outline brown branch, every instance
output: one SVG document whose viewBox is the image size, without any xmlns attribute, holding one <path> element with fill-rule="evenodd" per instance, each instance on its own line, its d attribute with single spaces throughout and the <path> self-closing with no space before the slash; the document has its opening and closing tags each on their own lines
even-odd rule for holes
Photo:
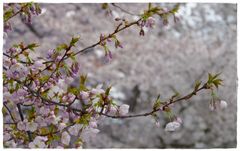
<svg viewBox="0 0 240 151">
<path fill-rule="evenodd" d="M 204 84 L 203 86 L 196 90 L 195 90 L 192 92 L 182 97 L 175 100 L 171 100 L 171 98 L 166 104 L 159 108 L 151 111 L 149 112 L 143 113 L 132 115 L 118 116 L 114 116 L 103 113 L 98 113 L 101 115 L 103 115 L 107 117 L 114 118 L 118 118 L 123 119 L 127 118 L 140 117 L 154 115 L 152 114 L 161 110 L 162 111 L 170 105 L 183 100 L 187 100 L 191 98 L 192 96 L 198 94 L 196 93 L 204 89 L 210 89 L 207 86 L 207 84 Z"/>
<path fill-rule="evenodd" d="M 48 78 L 42 85 L 41 83 L 40 89 L 39 87 L 38 92 L 40 92 L 41 88 L 48 82 L 51 77 L 52 79 L 52 77 L 57 70 L 58 70 L 59 66 L 60 65 L 63 60 L 64 62 L 64 58 L 71 49 L 73 47 L 70 45 L 66 50 L 64 54 L 60 60 L 57 64 L 55 69 Z M 50 67 L 54 64 L 53 62 Z"/>
<path fill-rule="evenodd" d="M 134 25 L 137 25 L 138 23 L 141 19 L 138 20 L 133 22 L 132 22 L 128 24 L 123 27 L 118 29 L 119 30 L 116 30 L 108 35 L 109 36 L 105 37 L 101 40 L 100 40 L 94 44 L 91 45 L 72 54 L 65 57 L 64 56 L 64 60 L 65 60 L 73 56 L 77 56 L 76 55 L 84 53 L 90 50 L 90 49 L 95 47 L 101 44 L 101 42 L 106 40 L 106 39 L 110 38 L 114 35 Z M 54 60 L 50 60 L 52 61 L 48 61 L 44 62 L 44 64 L 54 62 Z"/>
<path fill-rule="evenodd" d="M 9 21 L 9 20 L 23 11 L 24 11 L 24 10 L 28 5 L 29 4 L 24 4 L 26 5 L 22 6 L 20 10 L 15 13 L 10 17 L 3 21 L 5 22 Z"/>
<path fill-rule="evenodd" d="M 24 121 L 23 112 L 22 114 L 21 105 L 19 104 L 17 104 L 17 106 L 21 120 L 22 121 Z M 30 143 L 32 141 L 31 132 L 29 131 L 27 131 L 28 136 Z"/>
<path fill-rule="evenodd" d="M 4 107 L 6 108 L 9 113 L 9 114 L 11 117 L 14 123 L 16 122 L 10 110 L 5 102 L 3 102 Z"/>
<path fill-rule="evenodd" d="M 119 9 L 123 12 L 133 16 L 141 16 L 139 14 L 135 14 L 128 11 L 119 6 L 114 3 L 111 3 L 113 6 Z"/>
</svg>

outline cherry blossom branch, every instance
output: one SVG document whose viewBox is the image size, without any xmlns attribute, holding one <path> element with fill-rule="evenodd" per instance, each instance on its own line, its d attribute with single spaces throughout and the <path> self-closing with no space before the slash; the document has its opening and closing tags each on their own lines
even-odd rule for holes
<svg viewBox="0 0 240 151">
<path fill-rule="evenodd" d="M 65 60 L 73 56 L 77 56 L 76 55 L 84 53 L 99 45 L 102 44 L 100 43 L 104 41 L 109 38 L 110 38 L 114 35 L 134 25 L 137 25 L 141 19 L 136 20 L 138 21 L 134 21 L 128 24 L 121 28 L 120 29 L 118 25 L 117 28 L 113 31 L 115 32 L 110 33 L 107 37 L 105 37 L 102 39 L 101 39 L 97 42 L 89 46 L 74 53 L 63 58 L 65 59 L 62 60 Z M 53 59 L 52 61 L 48 61 L 44 62 L 44 64 L 52 62 L 54 62 Z"/>
<path fill-rule="evenodd" d="M 131 115 L 117 116 L 119 115 L 115 116 L 109 115 L 104 113 L 100 113 L 100 115 L 103 115 L 107 117 L 114 118 L 119 118 L 123 119 L 128 118 L 140 117 L 153 115 L 156 112 L 161 111 L 159 110 L 164 111 L 169 105 L 170 107 L 170 105 L 183 100 L 187 100 L 191 98 L 192 96 L 198 94 L 196 93 L 204 89 L 209 89 L 209 87 L 207 87 L 207 84 L 204 84 L 203 86 L 196 90 L 195 90 L 192 92 L 188 94 L 183 97 L 179 98 L 175 100 L 169 99 L 171 100 L 167 101 L 169 103 L 167 103 L 161 107 L 157 109 L 155 109 L 149 112 L 137 114 Z"/>
<path fill-rule="evenodd" d="M 20 10 L 16 12 L 11 16 L 10 17 L 5 19 L 4 22 L 6 22 L 10 20 L 12 18 L 24 11 L 24 9 L 28 7 L 30 5 L 28 3 L 26 4 L 23 6 L 22 6 Z"/>
</svg>

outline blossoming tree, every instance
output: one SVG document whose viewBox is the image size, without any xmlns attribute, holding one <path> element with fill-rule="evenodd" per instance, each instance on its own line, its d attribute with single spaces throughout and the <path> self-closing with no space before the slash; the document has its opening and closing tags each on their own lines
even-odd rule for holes
<svg viewBox="0 0 240 151">
<path fill-rule="evenodd" d="M 153 118 L 157 127 L 161 126 L 158 120 L 159 113 L 167 113 L 169 122 L 165 127 L 165 131 L 174 131 L 180 128 L 183 121 L 179 116 L 173 114 L 171 105 L 184 100 L 189 100 L 203 90 L 209 91 L 211 95 L 209 106 L 210 110 L 214 110 L 218 108 L 222 109 L 227 107 L 227 103 L 217 97 L 215 91 L 223 82 L 219 77 L 220 74 L 208 74 L 208 79 L 206 82 L 196 81 L 195 85 L 192 91 L 185 95 L 174 94 L 167 100 L 162 100 L 159 94 L 152 106 L 152 110 L 146 113 L 132 114 L 128 114 L 129 105 L 125 104 L 117 104 L 110 95 L 111 91 L 111 86 L 92 86 L 87 83 L 87 75 L 81 75 L 79 72 L 79 64 L 76 57 L 88 51 L 92 48 L 98 46 L 102 47 L 108 62 L 112 59 L 112 52 L 108 47 L 109 43 L 113 43 L 116 48 L 123 47 L 116 35 L 122 31 L 131 28 L 135 28 L 139 29 L 139 35 L 144 37 L 144 30 L 153 28 L 155 24 L 155 19 L 159 17 L 165 27 L 169 22 L 169 18 L 171 15 L 176 23 L 179 20 L 176 14 L 179 8 L 179 4 L 171 9 L 167 9 L 149 4 L 147 8 L 143 13 L 136 16 L 137 19 L 132 21 L 121 18 L 114 18 L 118 24 L 113 32 L 106 34 L 100 34 L 99 39 L 97 42 L 81 50 L 75 51 L 72 49 L 77 49 L 75 45 L 80 39 L 80 37 L 72 37 L 69 43 L 60 45 L 55 48 L 48 50 L 45 57 L 34 57 L 35 49 L 40 44 L 34 43 L 26 44 L 22 43 L 16 44 L 3 52 L 3 96 L 4 146 L 10 148 L 14 147 L 31 148 L 77 148 L 82 147 L 83 143 L 87 141 L 90 136 L 95 135 L 100 131 L 98 128 L 98 122 L 102 117 L 122 119 L 142 117 L 144 116 Z M 39 4 L 31 3 L 6 3 L 4 6 L 4 30 L 5 34 L 12 31 L 11 19 L 19 14 L 26 23 L 31 23 L 32 16 L 36 16 L 42 13 Z M 112 9 L 110 6 L 118 8 L 125 13 L 133 14 L 115 4 L 102 4 L 103 9 L 110 14 Z M 76 77 L 80 79 L 79 86 L 73 87 L 66 87 L 73 82 Z M 71 141 L 72 136 L 78 137 L 76 141 Z"/>
</svg>

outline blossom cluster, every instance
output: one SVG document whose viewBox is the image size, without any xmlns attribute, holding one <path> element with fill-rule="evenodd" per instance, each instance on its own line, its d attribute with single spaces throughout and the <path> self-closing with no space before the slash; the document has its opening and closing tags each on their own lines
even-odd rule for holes
<svg viewBox="0 0 240 151">
<path fill-rule="evenodd" d="M 29 25 L 32 21 L 32 17 L 33 15 L 37 15 L 41 14 L 41 9 L 37 3 L 4 3 L 4 32 L 7 32 L 12 30 L 12 26 L 10 21 L 9 21 L 10 19 L 18 14 L 20 14 L 20 15 L 22 19 L 25 23 L 29 23 Z"/>
<path fill-rule="evenodd" d="M 111 89 L 111 86 L 104 89 L 102 85 L 94 87 L 87 85 L 87 76 L 81 75 L 79 70 L 80 68 L 74 57 L 72 57 L 71 61 L 65 62 L 64 57 L 71 53 L 71 49 L 76 42 L 76 38 L 73 37 L 69 45 L 63 45 L 48 51 L 46 59 L 37 59 L 33 60 L 32 55 L 32 49 L 34 50 L 37 45 L 30 44 L 26 46 L 22 43 L 13 47 L 6 51 L 7 55 L 13 57 L 4 57 L 4 61 L 3 64 L 5 69 L 3 73 L 4 83 L 4 105 L 7 107 L 4 111 L 4 130 L 5 134 L 9 139 L 4 142 L 5 146 L 12 146 L 8 144 L 19 144 L 29 142 L 28 146 L 23 146 L 31 148 L 37 147 L 40 148 L 48 147 L 52 148 L 61 147 L 68 147 L 70 144 L 71 135 L 79 137 L 78 142 L 75 143 L 75 147 L 81 147 L 81 144 L 91 136 L 99 132 L 98 126 L 98 122 L 101 118 L 101 114 L 118 115 L 127 115 L 129 108 L 127 104 L 119 105 L 118 106 L 109 94 Z M 70 85 L 79 74 L 80 76 L 80 85 L 76 87 L 66 87 L 66 85 Z M 59 139 L 61 140 L 57 143 L 52 143 Z"/>
</svg>

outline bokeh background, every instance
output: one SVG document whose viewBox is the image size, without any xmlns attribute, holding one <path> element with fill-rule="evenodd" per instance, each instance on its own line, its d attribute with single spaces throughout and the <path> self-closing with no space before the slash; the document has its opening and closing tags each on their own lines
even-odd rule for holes
<svg viewBox="0 0 240 151">
<path fill-rule="evenodd" d="M 161 127 L 157 128 L 152 119 L 148 117 L 120 120 L 104 118 L 99 124 L 100 133 L 93 139 L 84 145 L 87 148 L 231 148 L 236 146 L 237 80 L 237 67 L 236 62 L 237 46 L 236 42 L 237 34 L 237 4 L 202 4 L 188 3 L 186 4 L 181 4 L 179 13 L 180 21 L 175 24 L 171 18 L 168 26 L 163 26 L 160 19 L 156 19 L 157 22 L 155 28 L 147 31 L 144 37 L 139 37 L 139 28 L 131 28 L 117 35 L 124 47 L 121 49 L 110 48 L 113 53 L 113 60 L 108 64 L 104 59 L 104 52 L 101 47 L 97 47 L 88 53 L 77 57 L 81 65 L 81 73 L 88 73 L 89 79 L 91 83 L 104 83 L 113 85 L 112 95 L 117 101 L 126 103 L 130 105 L 130 114 L 149 111 L 156 96 L 160 93 L 163 100 L 173 96 L 175 89 L 183 95 L 188 93 L 192 90 L 195 80 L 201 80 L 206 81 L 208 72 L 216 73 L 222 72 L 221 77 L 224 81 L 224 87 L 220 87 L 218 91 L 218 96 L 228 102 L 228 108 L 224 110 L 218 110 L 212 113 L 208 107 L 211 98 L 209 92 L 203 92 L 187 101 L 177 103 L 174 107 L 174 113 L 183 119 L 183 125 L 180 130 L 172 133 L 163 131 L 168 120 L 161 115 L 160 121 Z M 25 24 L 18 17 L 13 20 L 14 31 L 9 33 L 4 40 L 4 47 L 9 48 L 12 44 L 22 42 L 26 43 L 37 42 L 41 45 L 36 51 L 41 57 L 48 50 L 55 47 L 59 44 L 65 42 L 69 42 L 72 36 L 80 35 L 81 39 L 76 50 L 86 47 L 98 41 L 101 33 L 111 33 L 115 28 L 117 24 L 114 20 L 114 17 L 123 17 L 131 22 L 135 17 L 122 12 L 121 10 L 112 6 L 112 16 L 106 16 L 106 12 L 101 9 L 101 4 L 46 4 L 42 3 L 43 14 L 33 18 L 33 22 L 30 26 Z M 117 5 L 133 13 L 140 14 L 142 10 L 146 9 L 148 4 L 125 4 L 119 3 Z M 175 5 L 173 4 L 167 4 L 153 4 L 171 8 Z"/>
</svg>

